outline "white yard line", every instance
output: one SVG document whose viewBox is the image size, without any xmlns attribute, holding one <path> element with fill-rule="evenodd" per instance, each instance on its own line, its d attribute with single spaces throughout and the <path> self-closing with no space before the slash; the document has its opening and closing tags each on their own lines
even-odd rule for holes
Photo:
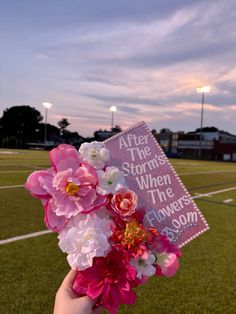
<svg viewBox="0 0 236 314">
<path fill-rule="evenodd" d="M 192 199 L 196 199 L 202 197 L 208 197 L 208 196 L 221 193 L 233 190 L 236 190 L 236 187 L 233 187 L 229 188 L 216 191 L 214 191 L 207 193 L 200 194 L 192 197 Z"/>
<path fill-rule="evenodd" d="M 17 241 L 22 240 L 29 238 L 36 237 L 53 232 L 50 230 L 44 230 L 42 231 L 36 232 L 19 236 L 6 239 L 0 240 L 0 245 L 1 245 Z M 206 197 L 212 195 L 221 193 L 233 190 L 236 190 L 236 187 L 232 187 L 230 188 L 229 188 L 221 190 L 211 192 L 198 195 L 192 197 L 192 199 L 196 199 L 202 197 Z"/>
<path fill-rule="evenodd" d="M 205 171 L 199 172 L 188 172 L 178 173 L 178 175 L 183 176 L 187 175 L 191 175 L 206 174 L 215 174 L 219 173 L 236 172 L 236 170 L 221 170 L 217 171 L 207 171 L 203 172 Z"/>
<path fill-rule="evenodd" d="M 227 204 L 228 203 L 230 203 L 234 201 L 234 199 L 233 199 L 227 199 L 222 202 Z"/>
<path fill-rule="evenodd" d="M 23 240 L 29 238 L 37 237 L 45 234 L 52 233 L 52 231 L 50 230 L 44 230 L 42 231 L 36 232 L 28 234 L 27 234 L 20 236 L 10 238 L 2 240 L 0 240 L 0 245 L 9 243 L 14 242 L 21 240 Z"/>
<path fill-rule="evenodd" d="M 202 194 L 203 193 L 199 193 L 195 192 L 194 194 L 197 196 L 201 196 Z M 213 197 L 211 195 L 207 195 L 206 197 Z M 192 196 L 192 198 L 193 198 L 193 197 Z"/>
<path fill-rule="evenodd" d="M 9 186 L 0 186 L 0 189 L 4 189 L 15 188 L 24 187 L 24 185 L 11 185 Z"/>
</svg>

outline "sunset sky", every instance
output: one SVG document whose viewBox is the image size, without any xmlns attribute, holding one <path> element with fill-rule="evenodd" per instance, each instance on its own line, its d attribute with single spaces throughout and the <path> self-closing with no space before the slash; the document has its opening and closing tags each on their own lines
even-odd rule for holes
<svg viewBox="0 0 236 314">
<path fill-rule="evenodd" d="M 0 0 L 0 117 L 5 108 L 18 105 L 31 105 L 44 114 L 42 102 L 49 102 L 53 104 L 48 117 L 49 123 L 55 124 L 63 117 L 68 119 L 71 124 L 69 129 L 85 136 L 92 135 L 95 129 L 109 129 L 111 121 L 110 106 L 116 105 L 115 123 L 125 128 L 143 120 L 148 124 L 151 129 L 169 128 L 174 131 L 182 130 L 187 131 L 193 130 L 200 126 L 201 95 L 196 93 L 196 87 L 207 85 L 212 87 L 211 92 L 207 94 L 204 115 L 204 126 L 214 126 L 236 134 L 236 0 L 187 1 L 158 0 L 88 0 L 84 1 L 80 0 Z"/>
</svg>

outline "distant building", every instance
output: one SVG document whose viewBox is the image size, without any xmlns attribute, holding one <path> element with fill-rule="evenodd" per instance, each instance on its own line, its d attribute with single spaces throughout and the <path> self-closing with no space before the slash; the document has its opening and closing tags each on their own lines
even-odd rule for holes
<svg viewBox="0 0 236 314">
<path fill-rule="evenodd" d="M 168 129 L 163 129 L 158 133 L 154 134 L 160 145 L 167 155 L 167 156 L 174 157 L 182 156 L 191 158 L 199 155 L 199 149 L 201 144 L 202 157 L 205 159 L 214 160 L 221 160 L 236 161 L 236 135 L 231 134 L 227 132 L 213 128 L 203 128 L 201 133 L 202 139 L 200 142 L 200 134 L 199 130 L 192 132 L 185 133 L 182 131 L 177 132 L 173 132 Z M 216 129 L 213 131 L 209 131 L 209 129 Z M 206 129 L 208 131 L 203 131 Z"/>
</svg>

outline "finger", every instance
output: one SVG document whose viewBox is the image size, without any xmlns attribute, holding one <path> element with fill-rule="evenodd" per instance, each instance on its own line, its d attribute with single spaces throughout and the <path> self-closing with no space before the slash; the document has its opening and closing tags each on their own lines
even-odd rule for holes
<svg viewBox="0 0 236 314">
<path fill-rule="evenodd" d="M 70 271 L 66 276 L 63 281 L 61 285 L 61 287 L 66 288 L 72 288 L 74 282 L 77 274 L 77 270 L 70 270 Z"/>
</svg>

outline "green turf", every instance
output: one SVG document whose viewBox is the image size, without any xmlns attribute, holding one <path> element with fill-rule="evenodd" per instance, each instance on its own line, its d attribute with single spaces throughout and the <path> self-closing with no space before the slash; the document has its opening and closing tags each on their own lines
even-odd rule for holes
<svg viewBox="0 0 236 314">
<path fill-rule="evenodd" d="M 41 230 L 45 228 L 43 220 L 43 207 L 41 204 L 41 202 L 31 197 L 28 191 L 23 188 L 14 188 L 16 189 L 0 190 L 1 205 L 0 210 L 0 239 L 3 239 L 15 236 L 29 233 Z"/>
<path fill-rule="evenodd" d="M 196 192 L 201 193 L 205 193 L 217 190 L 225 189 L 229 187 L 234 186 L 236 185 L 236 172 L 229 173 L 227 172 L 225 173 L 219 173 L 201 174 L 184 176 L 180 176 L 183 183 L 187 186 L 190 193 L 193 194 Z"/>
<path fill-rule="evenodd" d="M 217 208 L 212 204 L 206 204 L 198 201 L 211 226 L 210 231 L 183 248 L 183 255 L 179 272 L 174 278 L 154 278 L 147 284 L 137 289 L 138 298 L 136 306 L 122 306 L 119 314 L 135 313 L 234 313 L 236 306 L 234 279 L 236 274 L 233 251 L 235 244 L 235 233 L 234 224 L 229 223 L 236 220 L 236 213 L 235 208 L 224 206 Z M 0 246 L 0 261 L 2 266 L 0 272 L 1 281 L 0 294 L 3 300 L 1 304 L 4 313 L 52 313 L 55 291 L 68 269 L 65 259 L 65 255 L 59 251 L 55 235 L 45 235 L 40 237 Z"/>
<path fill-rule="evenodd" d="M 17 185 L 21 185 L 25 183 L 27 178 L 30 174 L 33 171 L 29 170 L 26 172 L 20 172 L 4 173 L 0 173 L 0 187 L 2 186 Z"/>
<path fill-rule="evenodd" d="M 10 170 L 33 169 L 36 165 L 37 169 L 39 167 L 45 167 L 49 166 L 50 162 L 49 161 L 49 156 L 47 151 L 24 150 L 14 150 L 0 149 L 0 170 Z M 5 152 L 13 152 L 14 154 L 8 153 L 10 154 L 2 154 L 3 150 Z"/>
<path fill-rule="evenodd" d="M 154 278 L 147 284 L 137 289 L 137 304 L 133 306 L 122 306 L 119 314 L 146 313 L 152 314 L 161 313 L 236 313 L 236 304 L 235 279 L 236 271 L 234 255 L 236 237 L 235 232 L 236 210 L 236 189 L 208 197 L 197 199 L 197 203 L 207 219 L 211 229 L 207 232 L 183 248 L 183 253 L 180 270 L 174 278 Z M 1 298 L 0 307 L 0 313 L 9 314 L 18 313 L 27 314 L 52 313 L 55 293 L 62 279 L 69 269 L 66 260 L 66 256 L 58 249 L 56 235 L 48 234 L 36 238 L 24 240 L 0 246 L 0 294 Z M 0 190 L 1 203 L 0 208 L 0 238 L 2 239 L 45 229 L 43 221 L 43 211 L 41 203 L 33 198 L 22 188 Z M 178 173 L 187 173 L 225 170 L 225 173 L 210 173 L 180 176 L 192 193 L 205 193 L 236 186 L 236 164 L 230 163 L 184 160 L 171 160 Z M 28 174 L 27 170 L 49 167 L 48 152 L 36 151 L 19 151 L 21 154 L 11 155 L 0 154 L 0 186 L 23 184 Z M 231 203 L 226 204 L 222 203 L 227 199 L 234 199 Z M 17 170 L 26 170 L 26 172 L 13 172 Z M 1 172 L 6 170 L 12 173 Z"/>
</svg>

